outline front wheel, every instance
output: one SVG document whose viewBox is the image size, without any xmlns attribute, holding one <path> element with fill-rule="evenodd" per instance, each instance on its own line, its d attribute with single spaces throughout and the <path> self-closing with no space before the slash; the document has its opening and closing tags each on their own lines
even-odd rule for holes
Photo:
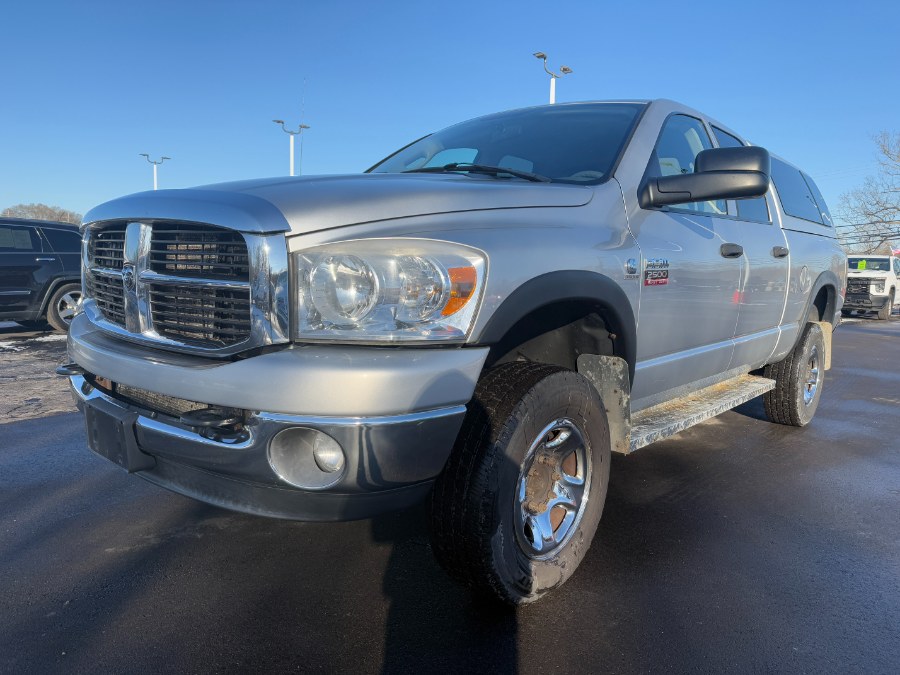
<svg viewBox="0 0 900 675">
<path fill-rule="evenodd" d="M 47 310 L 47 322 L 55 329 L 63 332 L 67 332 L 76 311 L 78 303 L 81 298 L 81 284 L 64 284 L 54 292 L 50 299 Z"/>
<path fill-rule="evenodd" d="M 775 380 L 775 388 L 764 394 L 763 399 L 766 415 L 773 422 L 793 426 L 804 426 L 810 422 L 814 415 L 820 400 L 824 381 L 825 350 L 824 339 L 821 328 L 816 323 L 808 323 L 799 342 L 783 360 L 765 367 L 763 376 Z"/>
<path fill-rule="evenodd" d="M 895 299 L 894 290 L 891 290 L 889 297 L 887 302 L 882 309 L 878 311 L 877 316 L 879 320 L 889 320 L 891 316 Z"/>
<path fill-rule="evenodd" d="M 479 383 L 450 459 L 434 487 L 431 512 L 432 545 L 437 559 L 450 575 L 477 591 L 514 605 L 531 602 L 564 583 L 573 573 L 591 544 L 601 516 L 609 478 L 610 440 L 606 415 L 597 392 L 588 380 L 572 371 L 541 364 L 514 362 L 494 368 Z"/>
</svg>

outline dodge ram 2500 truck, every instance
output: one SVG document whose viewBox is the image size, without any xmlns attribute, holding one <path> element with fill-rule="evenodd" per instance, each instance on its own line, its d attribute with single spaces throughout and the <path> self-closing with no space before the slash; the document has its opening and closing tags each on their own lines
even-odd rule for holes
<svg viewBox="0 0 900 675">
<path fill-rule="evenodd" d="M 358 519 L 430 498 L 433 548 L 440 563 L 460 581 L 512 604 L 533 601 L 571 576 L 594 538 L 606 496 L 611 452 L 628 453 L 759 395 L 773 422 L 803 427 L 817 410 L 831 354 L 831 331 L 840 317 L 847 266 L 822 196 L 809 176 L 701 113 L 669 100 L 552 105 L 494 114 L 450 127 L 408 145 L 360 175 L 267 179 L 135 194 L 100 205 L 83 222 L 83 310 L 70 325 L 68 374 L 94 451 L 157 485 L 210 503 L 253 514 L 308 520 Z"/>
</svg>

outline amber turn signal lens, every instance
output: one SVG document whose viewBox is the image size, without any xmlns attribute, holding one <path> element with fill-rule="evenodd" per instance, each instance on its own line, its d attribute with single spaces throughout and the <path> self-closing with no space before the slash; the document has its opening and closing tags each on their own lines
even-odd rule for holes
<svg viewBox="0 0 900 675">
<path fill-rule="evenodd" d="M 451 289 L 450 298 L 441 313 L 445 317 L 453 314 L 462 309 L 473 296 L 477 280 L 477 274 L 474 267 L 454 267 L 448 269 L 449 276 L 451 283 Z"/>
</svg>

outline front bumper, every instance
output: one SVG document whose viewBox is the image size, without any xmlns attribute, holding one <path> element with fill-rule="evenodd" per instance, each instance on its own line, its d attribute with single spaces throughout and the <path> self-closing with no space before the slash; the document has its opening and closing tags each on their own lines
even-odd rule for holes
<svg viewBox="0 0 900 675">
<path fill-rule="evenodd" d="M 320 346 L 293 347 L 240 360 L 222 361 L 157 351 L 106 336 L 81 315 L 71 325 L 68 344 L 70 356 L 85 373 L 70 376 L 73 395 L 85 416 L 91 449 L 154 483 L 205 502 L 248 513 L 304 520 L 345 520 L 368 517 L 414 503 L 426 495 L 434 478 L 440 473 L 453 446 L 488 351 L 484 348 L 417 349 Z M 345 459 L 339 477 L 325 487 L 287 482 L 273 457 L 273 439 L 296 435 L 323 433 L 338 443 Z M 125 393 L 126 387 L 188 403 L 194 402 L 239 411 L 241 434 L 224 437 L 206 433 L 146 399 L 137 400 Z M 298 457 L 308 450 L 299 442 L 290 448 Z"/>
<path fill-rule="evenodd" d="M 94 387 L 83 375 L 74 375 L 69 378 L 78 409 L 85 413 L 89 443 L 94 451 L 153 483 L 201 501 L 242 512 L 273 517 L 315 521 L 348 520 L 368 517 L 415 503 L 426 495 L 434 478 L 441 471 L 461 425 L 466 409 L 461 406 L 397 416 L 364 418 L 328 418 L 261 413 L 250 414 L 244 426 L 244 437 L 236 441 L 211 439 L 171 417 L 134 406 Z M 326 490 L 301 489 L 283 481 L 270 463 L 268 450 L 273 438 L 283 430 L 310 429 L 327 434 L 342 446 L 347 460 L 340 479 Z M 102 430 L 113 428 L 112 434 Z"/>
<path fill-rule="evenodd" d="M 864 294 L 854 294 L 846 296 L 844 302 L 842 309 L 847 310 L 882 310 L 889 300 L 889 295 L 876 295 L 869 293 Z"/>
</svg>

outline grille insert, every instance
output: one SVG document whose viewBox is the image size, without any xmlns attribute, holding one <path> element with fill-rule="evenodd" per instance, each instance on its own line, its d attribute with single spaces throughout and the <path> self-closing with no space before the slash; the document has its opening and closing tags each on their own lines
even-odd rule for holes
<svg viewBox="0 0 900 675">
<path fill-rule="evenodd" d="M 151 283 L 149 292 L 152 326 L 161 336 L 186 343 L 207 346 L 225 346 L 243 341 L 249 338 L 251 330 L 249 289 L 231 289 L 199 286 L 194 284 Z"/>
<path fill-rule="evenodd" d="M 151 237 L 150 269 L 157 272 L 186 277 L 234 280 L 247 280 L 249 276 L 249 260 L 247 247 L 242 235 L 233 231 L 197 225 L 179 224 L 154 226 Z"/>
<path fill-rule="evenodd" d="M 87 276 L 88 293 L 95 301 L 100 311 L 107 320 L 121 327 L 125 326 L 124 290 L 121 276 L 93 270 Z"/>
<path fill-rule="evenodd" d="M 124 259 L 125 233 L 126 224 L 117 224 L 92 233 L 88 243 L 88 253 L 91 267 L 122 270 Z"/>
</svg>

